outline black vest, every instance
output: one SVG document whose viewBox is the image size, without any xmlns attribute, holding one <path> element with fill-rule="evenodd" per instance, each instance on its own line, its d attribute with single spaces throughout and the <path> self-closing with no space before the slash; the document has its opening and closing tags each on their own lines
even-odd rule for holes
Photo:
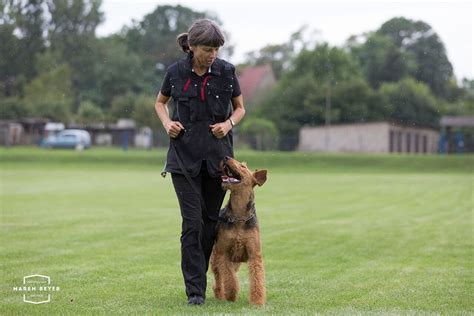
<svg viewBox="0 0 474 316">
<path fill-rule="evenodd" d="M 171 65 L 167 70 L 169 75 L 171 86 L 171 95 L 174 101 L 174 107 L 171 120 L 180 122 L 185 128 L 176 139 L 170 139 L 170 146 L 175 146 L 176 150 L 168 149 L 167 161 L 165 171 L 173 173 L 183 173 L 179 166 L 176 156 L 176 152 L 181 159 L 184 166 L 190 175 L 194 178 L 200 172 L 202 161 L 206 160 L 208 172 L 211 176 L 216 177 L 221 176 L 220 163 L 225 156 L 233 157 L 233 146 L 232 129 L 223 139 L 217 139 L 210 130 L 209 125 L 216 123 L 223 122 L 229 118 L 232 112 L 231 102 L 235 69 L 233 65 L 221 59 L 216 59 L 211 67 L 211 73 L 207 73 L 200 78 L 192 72 L 191 55 Z"/>
</svg>

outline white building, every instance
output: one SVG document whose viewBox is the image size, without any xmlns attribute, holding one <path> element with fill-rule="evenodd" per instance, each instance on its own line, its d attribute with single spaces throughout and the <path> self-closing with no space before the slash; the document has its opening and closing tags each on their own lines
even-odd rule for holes
<svg viewBox="0 0 474 316">
<path fill-rule="evenodd" d="M 409 153 L 434 153 L 438 151 L 439 133 L 435 130 L 429 128 L 413 127 L 404 126 L 385 122 L 378 122 L 374 123 L 365 123 L 310 127 L 304 127 L 300 129 L 298 150 L 303 151 L 332 152 L 351 152 L 384 153 L 398 152 Z"/>
</svg>

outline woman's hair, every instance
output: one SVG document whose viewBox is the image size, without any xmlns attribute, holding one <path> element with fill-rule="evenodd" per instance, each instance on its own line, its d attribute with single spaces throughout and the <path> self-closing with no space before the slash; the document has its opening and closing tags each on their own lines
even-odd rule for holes
<svg viewBox="0 0 474 316">
<path fill-rule="evenodd" d="M 204 45 L 202 46 L 219 47 L 224 45 L 225 40 L 223 35 L 218 25 L 212 21 L 208 19 L 200 19 L 195 21 L 189 29 L 187 33 L 182 33 L 177 36 L 177 42 L 178 44 L 184 52 L 189 52 L 189 46 Z"/>
</svg>

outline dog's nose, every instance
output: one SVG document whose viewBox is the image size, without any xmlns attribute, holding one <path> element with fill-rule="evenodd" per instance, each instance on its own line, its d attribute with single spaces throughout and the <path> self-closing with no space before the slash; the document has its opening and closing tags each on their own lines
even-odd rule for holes
<svg viewBox="0 0 474 316">
<path fill-rule="evenodd" d="M 225 156 L 224 159 L 224 161 L 227 161 L 233 158 L 230 157 L 228 156 Z"/>
</svg>

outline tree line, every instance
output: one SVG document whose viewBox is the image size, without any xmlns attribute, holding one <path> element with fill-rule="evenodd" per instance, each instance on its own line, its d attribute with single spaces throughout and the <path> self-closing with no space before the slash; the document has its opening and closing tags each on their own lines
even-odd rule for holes
<svg viewBox="0 0 474 316">
<path fill-rule="evenodd" d="M 256 122 L 249 122 L 244 126 L 253 139 L 265 139 L 261 148 L 294 149 L 298 142 L 298 134 L 301 126 L 308 125 L 386 121 L 411 126 L 438 128 L 440 117 L 444 115 L 472 115 L 474 111 L 474 80 L 465 78 L 459 84 L 453 73 L 453 67 L 448 59 L 444 45 L 434 30 L 427 24 L 421 21 L 414 21 L 398 16 L 387 21 L 377 30 L 363 34 L 351 36 L 342 47 L 332 47 L 326 43 L 304 41 L 304 27 L 294 33 L 288 42 L 264 47 L 260 51 L 249 54 L 248 65 L 257 65 L 270 63 L 278 79 L 277 86 L 253 107 L 248 120 Z M 269 121 L 262 122 L 263 117 Z M 301 47 L 300 51 L 294 48 Z"/>
<path fill-rule="evenodd" d="M 140 126 L 150 126 L 156 131 L 162 131 L 154 114 L 154 100 L 167 66 L 184 55 L 176 46 L 175 37 L 185 31 L 194 20 L 206 17 L 220 22 L 218 17 L 207 12 L 197 12 L 187 7 L 163 5 L 116 33 L 105 37 L 96 37 L 96 29 L 104 20 L 100 0 L 0 0 L 0 103 L 2 119 L 16 119 L 24 117 L 43 117 L 58 121 L 87 125 L 115 121 L 119 118 L 133 118 Z M 343 47 L 332 47 L 326 43 L 303 40 L 304 29 L 295 32 L 286 43 L 268 45 L 257 51 L 249 53 L 243 66 L 270 63 L 277 78 L 277 86 L 256 104 L 249 107 L 249 115 L 238 131 L 243 135 L 265 139 L 263 148 L 291 149 L 296 145 L 299 128 L 303 125 L 388 120 L 411 125 L 436 126 L 442 114 L 465 114 L 473 112 L 474 86 L 472 80 L 465 79 L 460 85 L 455 78 L 443 44 L 434 30 L 427 23 L 394 17 L 375 31 L 350 37 Z M 231 34 L 226 33 L 227 41 L 220 56 L 232 61 Z"/>
</svg>

